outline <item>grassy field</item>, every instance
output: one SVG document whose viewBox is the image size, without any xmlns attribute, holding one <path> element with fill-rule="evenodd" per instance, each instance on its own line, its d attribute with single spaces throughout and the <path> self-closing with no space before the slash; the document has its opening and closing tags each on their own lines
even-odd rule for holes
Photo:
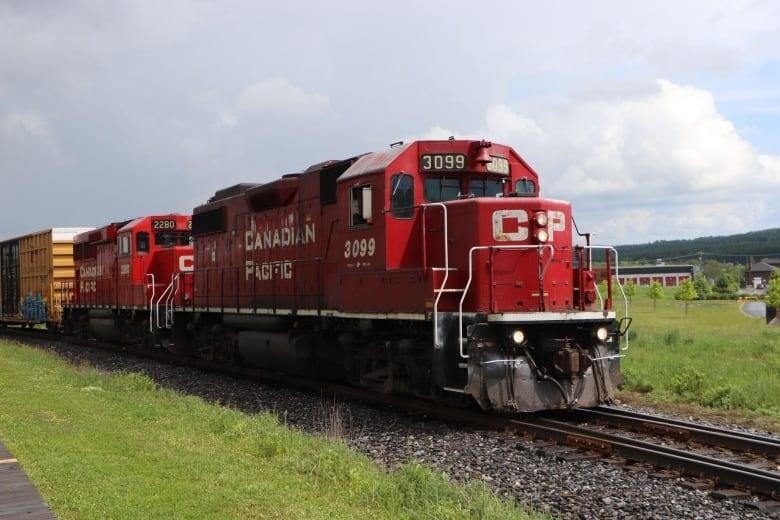
<svg viewBox="0 0 780 520">
<path fill-rule="evenodd" d="M 729 411 L 734 415 L 758 420 L 762 425 L 780 431 L 780 327 L 768 327 L 763 319 L 751 318 L 742 313 L 738 301 L 690 301 L 687 316 L 683 302 L 676 301 L 669 295 L 658 301 L 655 310 L 651 299 L 643 295 L 634 296 L 629 312 L 634 319 L 630 332 L 630 347 L 623 361 L 623 369 L 627 382 L 626 389 L 653 402 L 690 404 L 719 413 Z"/>
<path fill-rule="evenodd" d="M 59 518 L 277 518 L 281 519 L 338 518 L 528 518 L 525 513 L 499 500 L 480 485 L 461 487 L 417 464 L 408 464 L 390 473 L 382 471 L 365 458 L 348 450 L 343 443 L 310 436 L 281 427 L 272 415 L 251 416 L 156 387 L 150 379 L 137 374 L 106 375 L 88 367 L 75 367 L 44 351 L 0 340 L 0 438 L 19 460 Z"/>
</svg>

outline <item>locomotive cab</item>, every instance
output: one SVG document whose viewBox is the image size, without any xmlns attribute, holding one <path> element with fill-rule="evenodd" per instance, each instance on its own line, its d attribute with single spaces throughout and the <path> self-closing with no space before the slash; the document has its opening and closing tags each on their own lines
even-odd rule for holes
<svg viewBox="0 0 780 520">
<path fill-rule="evenodd" d="M 612 390 L 619 382 L 619 332 L 611 294 L 598 295 L 590 262 L 595 249 L 589 244 L 574 246 L 570 203 L 541 197 L 538 174 L 511 148 L 483 141 L 418 141 L 361 157 L 338 179 L 339 214 L 344 216 L 340 242 L 344 248 L 337 267 L 338 283 L 332 302 L 341 312 L 359 313 L 370 318 L 394 316 L 410 311 L 430 325 L 430 336 L 419 327 L 383 331 L 379 319 L 366 320 L 362 326 L 384 339 L 373 343 L 350 334 L 345 346 L 353 351 L 347 358 L 365 358 L 351 369 L 364 384 L 373 377 L 386 390 L 391 383 L 399 389 L 412 387 L 422 394 L 420 371 L 430 370 L 433 391 L 469 394 L 483 407 L 503 411 L 523 411 L 593 405 L 610 400 Z"/>
<path fill-rule="evenodd" d="M 439 360 L 437 381 L 445 390 L 458 391 L 465 378 L 464 392 L 474 397 L 482 407 L 502 411 L 523 411 L 593 405 L 611 400 L 611 390 L 621 382 L 619 370 L 619 329 L 608 293 L 597 306 L 595 281 L 590 268 L 591 246 L 573 246 L 570 203 L 539 197 L 538 178 L 531 168 L 510 151 L 483 142 L 473 142 L 462 152 L 466 160 L 450 159 L 452 152 L 421 154 L 421 166 L 434 174 L 424 174 L 423 228 L 427 231 L 424 245 L 433 283 L 435 340 L 434 351 Z M 448 169 L 448 165 L 464 165 L 458 176 Z"/>
<path fill-rule="evenodd" d="M 167 290 L 172 293 L 171 298 L 176 297 L 185 300 L 189 299 L 190 291 L 182 290 L 177 274 L 192 269 L 192 248 L 190 240 L 191 220 L 189 216 L 174 214 L 170 215 L 144 217 L 130 222 L 120 229 L 117 236 L 118 298 L 123 305 L 136 307 L 160 306 L 162 294 Z"/>
</svg>

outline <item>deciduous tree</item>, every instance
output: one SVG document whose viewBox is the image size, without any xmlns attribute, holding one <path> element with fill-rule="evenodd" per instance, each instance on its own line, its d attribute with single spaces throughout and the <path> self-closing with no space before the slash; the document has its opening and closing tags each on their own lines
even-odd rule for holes
<svg viewBox="0 0 780 520">
<path fill-rule="evenodd" d="M 694 279 L 693 284 L 697 292 L 700 299 L 707 299 L 712 293 L 712 287 L 705 275 L 703 273 L 699 273 Z"/>
<path fill-rule="evenodd" d="M 654 312 L 656 309 L 658 299 L 663 298 L 664 294 L 663 286 L 657 281 L 653 281 L 650 285 L 647 290 L 647 295 L 653 300 L 653 304 Z"/>
<path fill-rule="evenodd" d="M 636 295 L 636 286 L 633 281 L 634 280 L 629 280 L 624 286 L 623 284 L 623 289 L 624 293 L 630 302 L 632 299 L 632 297 Z"/>
<path fill-rule="evenodd" d="M 688 307 L 691 300 L 697 299 L 698 293 L 693 283 L 690 279 L 686 279 L 678 288 L 674 295 L 675 299 L 684 301 L 685 311 L 685 315 L 688 316 Z"/>
<path fill-rule="evenodd" d="M 765 296 L 765 302 L 768 307 L 780 308 L 780 271 L 774 271 L 769 280 Z"/>
</svg>

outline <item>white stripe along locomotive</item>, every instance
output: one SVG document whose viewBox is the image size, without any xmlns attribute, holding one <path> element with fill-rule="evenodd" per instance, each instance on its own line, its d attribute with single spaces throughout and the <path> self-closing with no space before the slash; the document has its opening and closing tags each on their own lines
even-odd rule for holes
<svg viewBox="0 0 780 520">
<path fill-rule="evenodd" d="M 612 307 L 611 284 L 606 294 L 598 294 L 590 268 L 592 255 L 611 265 L 610 249 L 574 245 L 570 203 L 540 197 L 538 175 L 513 149 L 488 141 L 453 140 L 400 143 L 385 151 L 322 163 L 266 184 L 241 184 L 222 190 L 192 213 L 192 264 L 186 251 L 180 251 L 188 267 L 173 275 L 169 287 L 152 294 L 146 281 L 144 294 L 147 304 L 135 313 L 116 308 L 90 314 L 78 300 L 68 315 L 68 329 L 81 328 L 82 333 L 117 337 L 108 330 L 134 330 L 133 337 L 148 345 L 162 344 L 184 355 L 199 356 L 219 362 L 244 363 L 290 374 L 348 380 L 353 385 L 432 398 L 465 393 L 487 409 L 509 412 L 596 405 L 610 400 L 619 382 L 621 326 Z"/>
</svg>

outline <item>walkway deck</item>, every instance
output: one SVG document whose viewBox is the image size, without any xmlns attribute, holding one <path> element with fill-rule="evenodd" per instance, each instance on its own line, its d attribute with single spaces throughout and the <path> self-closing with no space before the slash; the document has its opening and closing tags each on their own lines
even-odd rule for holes
<svg viewBox="0 0 780 520">
<path fill-rule="evenodd" d="M 56 517 L 43 500 L 37 489 L 32 484 L 15 459 L 0 442 L 0 519 L 54 520 Z"/>
</svg>

